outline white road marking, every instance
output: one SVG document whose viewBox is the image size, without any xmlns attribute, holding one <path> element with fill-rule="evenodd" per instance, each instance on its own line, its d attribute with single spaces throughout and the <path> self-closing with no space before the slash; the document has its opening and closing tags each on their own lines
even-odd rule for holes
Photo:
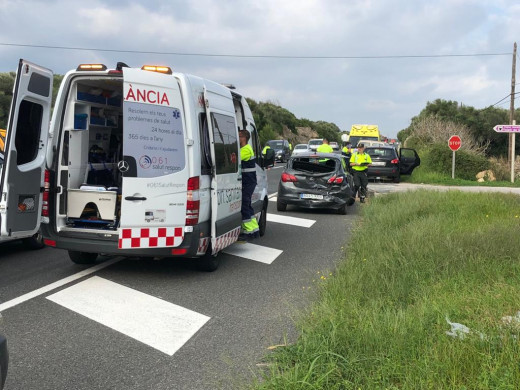
<svg viewBox="0 0 520 390">
<path fill-rule="evenodd" d="M 271 201 L 276 202 L 277 200 L 277 196 L 275 195 L 276 196 L 271 196 L 269 197 L 269 201 Z"/>
<path fill-rule="evenodd" d="M 271 264 L 283 251 L 281 250 L 253 244 L 244 242 L 237 242 L 232 245 L 224 249 L 223 252 L 229 254 L 260 262 L 267 264 Z"/>
<path fill-rule="evenodd" d="M 107 261 L 93 267 L 84 270 L 80 272 L 60 280 L 38 289 L 11 300 L 4 303 L 0 304 L 0 312 L 8 309 L 38 296 L 46 293 L 71 282 L 89 275 L 100 270 L 109 266 L 123 259 L 123 257 L 120 257 Z"/>
<path fill-rule="evenodd" d="M 47 297 L 46 298 L 69 309 L 150 346 L 162 352 L 171 356 L 189 340 L 210 318 L 206 316 L 146 294 L 96 276 Z"/>
<path fill-rule="evenodd" d="M 268 222 L 272 222 L 286 224 L 303 227 L 309 228 L 317 221 L 308 219 L 293 217 L 267 213 L 266 217 Z"/>
</svg>

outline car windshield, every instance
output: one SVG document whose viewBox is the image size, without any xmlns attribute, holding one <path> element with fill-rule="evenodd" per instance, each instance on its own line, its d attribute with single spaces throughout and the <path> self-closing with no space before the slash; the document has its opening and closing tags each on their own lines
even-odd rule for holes
<svg viewBox="0 0 520 390">
<path fill-rule="evenodd" d="M 295 149 L 306 149 L 308 148 L 307 145 L 303 144 L 298 144 L 300 145 L 297 145 L 296 144 Z"/>
<path fill-rule="evenodd" d="M 322 159 L 314 157 L 300 157 L 291 159 L 291 167 L 293 170 L 310 173 L 328 173 L 336 171 L 339 160 L 335 159 Z"/>
<path fill-rule="evenodd" d="M 283 147 L 283 141 L 269 141 L 268 144 L 270 147 L 276 150 L 281 150 Z"/>
<path fill-rule="evenodd" d="M 309 145 L 320 145 L 324 142 L 321 140 L 310 140 L 309 143 Z"/>
<path fill-rule="evenodd" d="M 367 148 L 366 151 L 371 157 L 388 157 L 395 158 L 397 157 L 395 149 L 391 148 Z"/>
</svg>

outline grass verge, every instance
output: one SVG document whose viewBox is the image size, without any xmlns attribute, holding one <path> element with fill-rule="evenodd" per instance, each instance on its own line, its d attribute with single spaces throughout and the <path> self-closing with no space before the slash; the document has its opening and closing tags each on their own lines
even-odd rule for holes
<svg viewBox="0 0 520 390">
<path fill-rule="evenodd" d="M 515 183 L 511 183 L 511 181 L 488 181 L 480 183 L 475 180 L 468 180 L 457 178 L 457 174 L 455 171 L 455 179 L 450 178 L 452 173 L 448 174 L 425 170 L 421 166 L 416 168 L 410 176 L 401 176 L 401 180 L 404 182 L 420 184 L 433 184 L 457 186 L 474 186 L 497 187 L 520 187 L 520 181 L 515 179 Z"/>
<path fill-rule="evenodd" d="M 361 222 L 353 235 L 345 256 L 333 276 L 321 281 L 317 301 L 298 319 L 299 337 L 295 344 L 277 350 L 267 357 L 271 369 L 251 386 L 256 389 L 490 389 L 517 389 L 520 382 L 520 320 L 507 322 L 504 316 L 515 316 L 520 309 L 520 197 L 507 194 L 415 191 L 406 193 L 397 193 L 375 198 L 363 210 Z M 469 333 L 460 333 L 458 338 L 445 333 L 452 329 L 447 320 L 467 326 Z"/>
</svg>

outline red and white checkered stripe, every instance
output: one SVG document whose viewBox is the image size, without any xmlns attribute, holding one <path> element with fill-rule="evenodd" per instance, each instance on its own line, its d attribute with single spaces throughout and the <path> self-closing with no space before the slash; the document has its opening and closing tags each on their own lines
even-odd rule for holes
<svg viewBox="0 0 520 390">
<path fill-rule="evenodd" d="M 237 241 L 241 229 L 242 228 L 238 227 L 216 238 L 216 242 L 214 246 L 213 244 L 213 249 L 212 254 L 216 254 L 216 253 Z"/>
<path fill-rule="evenodd" d="M 183 242 L 183 227 L 156 227 L 154 228 L 127 228 L 119 229 L 119 249 L 149 248 L 177 247 Z"/>
<path fill-rule="evenodd" d="M 210 238 L 208 237 L 204 237 L 199 240 L 197 255 L 201 255 L 206 253 L 208 246 L 210 242 Z"/>
</svg>

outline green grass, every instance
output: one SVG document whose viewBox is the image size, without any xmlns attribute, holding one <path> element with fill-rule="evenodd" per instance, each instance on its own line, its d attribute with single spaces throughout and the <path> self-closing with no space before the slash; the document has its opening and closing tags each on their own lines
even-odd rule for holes
<svg viewBox="0 0 520 390">
<path fill-rule="evenodd" d="M 517 389 L 520 382 L 520 324 L 506 326 L 501 319 L 505 316 L 514 316 L 520 309 L 520 197 L 504 194 L 418 191 L 392 194 L 371 199 L 366 206 L 341 263 L 332 276 L 323 277 L 317 282 L 319 291 L 316 300 L 298 321 L 299 337 L 294 344 L 277 350 L 266 358 L 272 365 L 268 373 L 258 379 L 253 388 L 260 389 Z M 473 332 L 463 339 L 450 337 L 445 333 L 451 329 L 445 318 L 468 326 Z"/>
<path fill-rule="evenodd" d="M 420 184 L 433 184 L 457 186 L 475 186 L 498 187 L 520 187 L 520 180 L 515 179 L 515 183 L 511 183 L 511 181 L 502 181 L 486 182 L 480 183 L 475 180 L 466 180 L 457 178 L 457 173 L 455 170 L 455 179 L 451 179 L 451 172 L 448 174 L 424 170 L 422 167 L 417 167 L 410 176 L 401 176 L 401 180 L 404 182 Z"/>
</svg>

